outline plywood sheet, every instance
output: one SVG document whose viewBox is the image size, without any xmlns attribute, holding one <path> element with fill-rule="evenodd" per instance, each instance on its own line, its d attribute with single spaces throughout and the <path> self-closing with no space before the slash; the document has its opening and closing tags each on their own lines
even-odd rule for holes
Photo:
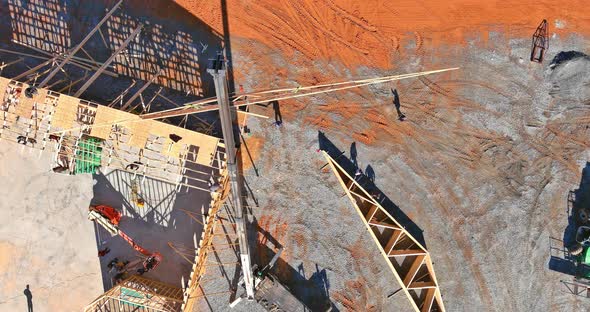
<svg viewBox="0 0 590 312">
<path fill-rule="evenodd" d="M 77 113 L 77 109 L 79 102 L 81 101 L 77 98 L 61 94 L 58 100 L 58 104 L 55 111 L 52 121 L 54 127 L 64 129 L 69 129 L 73 127 L 76 120 Z"/>
<path fill-rule="evenodd" d="M 91 136 L 107 140 L 111 132 L 112 124 L 119 124 L 127 128 L 131 140 L 125 144 L 138 149 L 144 149 L 150 135 L 166 138 L 162 151 L 162 155 L 177 158 L 185 151 L 187 147 L 194 146 L 198 147 L 196 162 L 200 164 L 210 165 L 219 142 L 218 138 L 171 125 L 154 120 L 142 120 L 139 116 L 101 105 L 96 108 L 96 116 L 90 132 Z M 80 125 L 76 121 L 80 99 L 61 94 L 58 99 L 52 119 L 52 127 L 63 130 L 76 128 Z M 17 115 L 24 114 L 23 117 L 30 118 L 34 100 L 42 104 L 47 97 L 47 89 L 39 89 L 38 95 L 33 99 L 27 99 L 22 94 L 21 104 L 26 104 L 19 108 L 15 107 Z M 0 97 L 5 94 L 10 79 L 0 77 Z M 174 143 L 169 138 L 170 134 L 175 134 L 183 138 L 178 143 Z M 27 111 L 23 110 L 25 106 L 31 106 Z"/>
<path fill-rule="evenodd" d="M 141 149 L 145 148 L 146 143 L 148 138 L 150 134 L 150 129 L 153 124 L 152 122 L 136 122 L 128 124 L 128 125 L 132 134 L 129 144 L 130 145 Z"/>
<path fill-rule="evenodd" d="M 104 106 L 101 105 L 96 108 L 96 114 L 94 124 L 89 135 L 99 138 L 103 139 L 107 139 L 111 131 L 112 124 L 126 120 L 137 120 L 141 119 L 138 116 Z M 134 123 L 124 123 L 123 125 L 128 126 Z"/>
<path fill-rule="evenodd" d="M 9 79 L 3 78 L 1 79 L 0 80 L 0 101 L 3 101 L 5 97 L 8 85 L 10 81 Z"/>
<path fill-rule="evenodd" d="M 15 112 L 18 116 L 26 118 L 30 118 L 32 114 L 33 108 L 36 103 L 43 104 L 47 93 L 47 89 L 39 89 L 36 95 L 33 96 L 33 98 L 29 98 L 24 95 L 24 89 L 28 87 L 28 85 L 24 85 L 21 94 L 19 98 L 19 102 L 15 108 Z"/>
</svg>

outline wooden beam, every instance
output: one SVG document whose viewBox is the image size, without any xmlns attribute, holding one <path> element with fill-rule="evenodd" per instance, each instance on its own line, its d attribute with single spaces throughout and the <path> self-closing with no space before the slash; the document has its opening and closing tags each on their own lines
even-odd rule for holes
<svg viewBox="0 0 590 312">
<path fill-rule="evenodd" d="M 74 97 L 79 97 L 103 72 L 110 64 L 127 46 L 140 32 L 143 27 L 143 24 L 140 24 L 130 35 L 117 49 L 102 65 L 95 73 L 94 75 L 90 77 L 80 89 L 74 94 Z"/>
<path fill-rule="evenodd" d="M 368 222 L 372 219 L 374 215 L 379 208 L 377 205 L 372 205 L 372 206 L 369 210 L 365 216 L 365 220 Z"/>
<path fill-rule="evenodd" d="M 270 117 L 263 115 L 257 114 L 245 111 L 244 111 L 237 109 L 237 113 L 246 114 L 244 115 L 249 115 L 262 118 L 268 119 Z"/>
<path fill-rule="evenodd" d="M 0 67 L 0 73 L 4 68 L 9 66 L 20 62 L 24 60 L 24 58 L 22 57 L 17 58 L 15 61 L 14 61 L 7 63 L 2 62 L 2 65 Z"/>
<path fill-rule="evenodd" d="M 410 292 L 409 284 L 414 286 L 417 291 L 429 291 L 434 290 L 434 299 L 437 303 L 436 305 L 439 311 L 445 312 L 445 308 L 436 279 L 428 251 L 378 203 L 374 205 L 380 209 L 385 216 L 373 222 L 372 218 L 367 220 L 375 211 L 361 210 L 357 197 L 349 191 L 349 185 L 345 182 L 352 182 L 356 186 L 355 191 L 370 196 L 368 192 L 361 186 L 337 163 L 325 152 L 325 151 L 321 151 L 335 174 L 338 181 L 348 196 L 354 208 L 366 227 L 373 240 L 386 260 L 387 265 L 416 312 L 424 311 L 422 307 L 427 306 L 430 312 L 432 305 L 431 299 L 423 295 L 417 296 Z M 399 229 L 393 229 L 393 232 L 387 243 L 383 247 L 382 239 L 376 235 L 374 225 L 382 222 L 391 226 L 390 222 L 394 223 Z M 409 270 L 407 271 L 395 265 L 396 260 L 391 258 L 399 256 L 414 257 L 414 262 L 410 264 Z M 410 248 L 404 244 L 403 250 L 395 249 L 401 242 L 409 239 L 410 243 Z M 426 265 L 426 271 L 420 276 L 416 276 L 423 266 L 421 265 Z M 424 280 L 432 281 L 431 285 L 425 282 L 412 282 L 415 280 L 420 281 Z M 373 206 L 368 210 L 374 210 Z"/>
<path fill-rule="evenodd" d="M 459 69 L 460 68 L 449 68 L 445 69 L 421 72 L 393 76 L 379 77 L 361 80 L 366 82 L 335 88 L 331 88 L 324 90 L 309 92 L 295 93 L 292 91 L 288 91 L 279 96 L 270 96 L 269 98 L 253 101 L 242 101 L 233 103 L 233 107 L 239 107 L 284 100 L 332 92 L 345 90 L 375 84 L 379 84 L 388 82 L 398 80 L 416 77 L 438 73 Z M 170 117 L 181 116 L 187 114 L 191 114 L 212 111 L 219 109 L 217 105 L 204 105 L 210 103 L 215 103 L 215 100 L 205 99 L 199 101 L 186 103 L 185 106 L 178 108 L 165 110 L 142 117 L 143 118 L 158 119 Z M 295 88 L 297 89 L 308 88 L 308 87 Z M 278 92 L 277 90 L 273 90 L 273 92 Z"/>
<path fill-rule="evenodd" d="M 350 189 L 351 190 L 349 190 L 351 194 L 356 196 L 361 199 L 370 203 L 374 205 L 376 205 L 376 203 L 375 201 L 370 199 L 355 192 Z M 354 183 L 350 185 L 352 186 L 356 185 Z"/>
<path fill-rule="evenodd" d="M 62 68 L 66 64 L 71 60 L 74 56 L 83 46 L 106 21 L 110 18 L 119 7 L 122 4 L 123 0 L 118 1 L 113 7 L 103 18 L 87 35 L 76 47 L 74 47 L 60 64 L 40 83 L 38 87 L 41 88 L 45 86 Z"/>
<path fill-rule="evenodd" d="M 400 230 L 395 230 L 385 247 L 384 250 L 387 255 L 389 255 L 393 249 L 395 245 L 399 240 L 404 233 Z"/>
<path fill-rule="evenodd" d="M 430 281 L 431 282 L 415 282 L 411 283 L 408 287 L 408 289 L 425 289 L 436 288 L 437 286 L 434 282 Z"/>
<path fill-rule="evenodd" d="M 426 252 L 422 250 L 417 249 L 413 249 L 411 250 L 391 250 L 388 254 L 389 257 L 408 256 L 426 255 Z"/>
<path fill-rule="evenodd" d="M 407 287 L 413 280 L 418 271 L 421 267 L 424 262 L 425 256 L 426 255 L 418 255 L 420 256 L 416 256 L 416 258 L 412 264 L 410 268 L 406 274 L 403 281 L 405 286 Z"/>
<path fill-rule="evenodd" d="M 19 80 L 31 74 L 36 72 L 42 68 L 54 62 L 57 58 L 58 57 L 54 57 L 26 71 L 10 79 L 17 80 Z"/>
<path fill-rule="evenodd" d="M 396 225 L 391 224 L 383 222 L 379 222 L 377 221 L 371 222 L 369 219 L 369 224 L 373 226 L 380 227 L 388 228 L 396 230 L 400 230 L 400 228 Z"/>
<path fill-rule="evenodd" d="M 436 290 L 435 288 L 429 288 L 427 291 L 426 297 L 424 301 L 424 305 L 422 307 L 421 312 L 430 312 L 430 311 L 432 307 L 435 294 Z"/>
<path fill-rule="evenodd" d="M 152 76 L 135 94 L 128 99 L 128 100 L 120 109 L 124 111 L 131 105 L 133 101 L 155 81 L 160 75 L 164 68 L 160 68 L 156 73 L 152 75 Z"/>
</svg>

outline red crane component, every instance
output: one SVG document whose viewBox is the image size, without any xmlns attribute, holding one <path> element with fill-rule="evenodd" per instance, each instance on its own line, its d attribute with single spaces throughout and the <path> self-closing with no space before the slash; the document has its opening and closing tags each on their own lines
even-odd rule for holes
<svg viewBox="0 0 590 312">
<path fill-rule="evenodd" d="M 109 206 L 104 205 L 100 205 L 96 206 L 91 206 L 88 208 L 92 211 L 97 211 L 103 218 L 108 219 L 109 223 L 110 223 L 116 227 L 118 235 L 124 239 L 128 243 L 137 251 L 148 257 L 143 263 L 143 269 L 139 271 L 141 275 L 142 274 L 149 271 L 153 269 L 163 260 L 163 256 L 158 252 L 153 253 L 138 244 L 129 236 L 119 228 L 119 225 L 121 217 L 121 213 L 117 210 Z"/>
<path fill-rule="evenodd" d="M 92 210 L 96 211 L 104 217 L 108 219 L 110 223 L 116 226 L 118 226 L 121 218 L 121 213 L 117 210 L 109 206 L 103 205 L 99 205 L 97 206 L 90 206 L 90 210 Z"/>
</svg>

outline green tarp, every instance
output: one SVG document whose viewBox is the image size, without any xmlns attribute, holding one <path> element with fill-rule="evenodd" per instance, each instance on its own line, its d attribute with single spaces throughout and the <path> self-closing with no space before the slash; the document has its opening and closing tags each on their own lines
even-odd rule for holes
<svg viewBox="0 0 590 312">
<path fill-rule="evenodd" d="M 102 147 L 100 147 L 102 140 L 95 138 L 91 137 L 87 137 L 80 140 L 77 150 L 76 155 L 76 159 L 74 171 L 74 174 L 85 173 L 95 173 L 100 166 L 101 162 Z"/>
</svg>

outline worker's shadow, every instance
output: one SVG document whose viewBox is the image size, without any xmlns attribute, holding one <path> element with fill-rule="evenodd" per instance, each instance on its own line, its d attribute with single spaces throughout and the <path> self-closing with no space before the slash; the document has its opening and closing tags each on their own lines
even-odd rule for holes
<svg viewBox="0 0 590 312">
<path fill-rule="evenodd" d="M 30 288 L 28 284 L 27 283 L 26 288 L 23 292 L 25 296 L 27 299 L 27 311 L 29 312 L 33 312 L 32 291 L 31 293 Z"/>
<path fill-rule="evenodd" d="M 277 277 L 281 283 L 287 287 L 296 298 L 312 311 L 328 311 L 330 307 L 332 311 L 338 311 L 330 300 L 329 291 L 330 285 L 325 268 L 321 269 L 316 265 L 316 271 L 307 279 L 302 263 L 295 269 L 280 257 L 274 266 L 269 272 Z M 256 218 L 254 217 L 250 228 L 257 231 L 248 237 L 251 245 L 256 247 L 257 252 L 253 254 L 253 261 L 262 267 L 268 264 L 282 245 L 267 231 L 259 226 Z"/>
<path fill-rule="evenodd" d="M 377 200 L 381 205 L 385 209 L 421 244 L 426 247 L 422 229 L 416 224 L 394 203 L 374 184 L 375 176 L 375 171 L 371 166 L 367 166 L 366 173 L 355 179 L 369 193 L 374 194 Z M 328 139 L 323 132 L 318 131 L 319 149 L 324 151 L 334 159 L 350 176 L 355 177 L 358 168 L 356 144 L 352 143 L 351 150 L 354 160 L 345 157 L 343 152 Z M 352 151 L 354 145 L 354 155 Z"/>
</svg>

